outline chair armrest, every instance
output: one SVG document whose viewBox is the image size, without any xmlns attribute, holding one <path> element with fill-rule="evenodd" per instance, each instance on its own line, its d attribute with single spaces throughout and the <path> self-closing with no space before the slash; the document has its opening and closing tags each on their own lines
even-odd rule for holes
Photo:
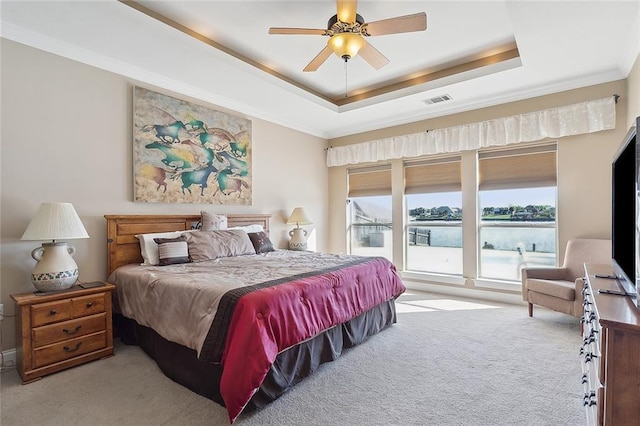
<svg viewBox="0 0 640 426">
<path fill-rule="evenodd" d="M 527 279 L 561 280 L 564 280 L 568 272 L 568 269 L 563 267 L 549 267 L 545 268 L 541 267 L 526 267 L 521 269 L 521 292 L 523 300 L 529 302 L 529 299 L 527 283 Z"/>
<path fill-rule="evenodd" d="M 522 276 L 523 282 L 529 278 L 551 280 L 566 280 L 569 269 L 561 267 L 554 268 L 522 268 Z"/>
</svg>

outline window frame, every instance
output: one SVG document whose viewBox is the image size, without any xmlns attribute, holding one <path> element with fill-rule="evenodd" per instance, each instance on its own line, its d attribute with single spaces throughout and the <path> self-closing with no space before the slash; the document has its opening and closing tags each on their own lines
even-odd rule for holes
<svg viewBox="0 0 640 426">
<path fill-rule="evenodd" d="M 425 221 L 418 224 L 409 221 L 409 209 L 407 196 L 419 194 L 432 194 L 456 192 L 460 192 L 460 206 L 449 206 L 462 208 L 462 155 L 443 155 L 429 158 L 407 160 L 402 163 L 404 180 L 403 185 L 403 203 L 404 207 L 403 220 L 403 241 L 404 245 L 403 256 L 403 271 L 413 273 L 442 276 L 461 277 L 464 273 L 464 261 L 462 261 L 459 273 L 445 273 L 441 271 L 426 271 L 408 268 L 408 254 L 410 247 L 409 229 L 413 227 L 450 227 L 460 228 L 462 245 L 461 250 L 464 257 L 464 248 L 463 217 L 459 220 L 450 222 L 444 221 Z"/>
<path fill-rule="evenodd" d="M 476 275 L 475 279 L 483 281 L 502 281 L 520 286 L 520 274 L 513 280 L 497 277 L 485 276 L 483 270 L 482 245 L 483 245 L 482 230 L 492 228 L 496 229 L 501 228 L 555 229 L 554 244 L 556 249 L 554 255 L 554 265 L 558 263 L 558 216 L 557 159 L 557 142 L 514 148 L 507 148 L 479 150 L 477 163 L 478 171 L 478 184 L 476 188 L 476 195 L 478 200 L 477 219 Z M 533 221 L 493 222 L 482 219 L 483 208 L 480 203 L 480 197 L 483 190 L 490 190 L 533 189 L 543 187 L 553 187 L 555 194 L 555 214 L 554 221 L 537 222 Z M 485 168 L 489 164 L 495 168 L 489 173 L 490 178 L 483 180 L 483 161 L 489 161 L 484 164 Z M 495 170 L 496 165 L 505 165 L 505 170 Z M 519 176 L 509 179 L 508 170 Z M 552 160 L 553 164 L 549 164 Z"/>
</svg>

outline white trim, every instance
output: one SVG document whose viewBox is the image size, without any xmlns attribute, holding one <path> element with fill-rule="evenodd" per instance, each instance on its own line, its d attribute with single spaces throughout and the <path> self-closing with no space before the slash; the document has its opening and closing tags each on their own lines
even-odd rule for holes
<svg viewBox="0 0 640 426">
<path fill-rule="evenodd" d="M 600 74 L 583 77 L 577 77 L 533 89 L 510 92 L 500 95 L 492 96 L 491 99 L 485 98 L 460 105 L 454 104 L 450 106 L 444 106 L 436 112 L 415 111 L 404 114 L 400 117 L 396 116 L 378 119 L 375 123 L 356 124 L 351 123 L 347 126 L 328 131 L 327 138 L 332 139 L 350 135 L 362 133 L 385 128 L 396 127 L 420 121 L 462 113 L 512 102 L 516 102 L 532 98 L 554 94 L 565 91 L 573 90 L 627 78 L 627 74 L 623 74 L 620 69 L 606 71 Z M 416 98 L 416 102 L 422 100 Z"/>
<path fill-rule="evenodd" d="M 492 280 L 484 278 L 477 278 L 473 280 L 473 287 L 477 289 L 484 290 L 492 290 L 505 291 L 511 293 L 516 293 L 521 294 L 522 285 L 520 281 L 508 281 Z"/>
<path fill-rule="evenodd" d="M 314 136 L 326 139 L 329 135 L 325 130 L 302 125 L 298 122 L 284 119 L 268 113 L 253 106 L 183 82 L 113 58 L 108 57 L 32 31 L 7 22 L 3 22 L 0 26 L 0 37 L 23 44 L 94 67 L 121 75 L 128 78 L 194 98 L 256 118 L 296 130 Z M 293 87 L 298 94 L 322 104 L 317 98 L 300 89 Z M 323 106 L 327 107 L 332 105 L 325 101 Z M 260 74 L 260 78 L 264 79 L 264 75 Z M 254 67 L 249 67 L 254 72 Z"/>
<path fill-rule="evenodd" d="M 414 280 L 415 282 L 428 283 L 435 283 L 439 285 L 464 286 L 466 281 L 464 277 L 455 275 L 448 275 L 414 271 L 405 271 L 400 272 L 402 279 Z"/>
<path fill-rule="evenodd" d="M 408 290 L 431 292 L 441 294 L 498 302 L 526 306 L 520 293 L 499 291 L 491 291 L 487 288 L 472 287 L 464 286 L 454 286 L 447 284 L 441 284 L 414 280 L 403 278 L 403 282 Z"/>
</svg>

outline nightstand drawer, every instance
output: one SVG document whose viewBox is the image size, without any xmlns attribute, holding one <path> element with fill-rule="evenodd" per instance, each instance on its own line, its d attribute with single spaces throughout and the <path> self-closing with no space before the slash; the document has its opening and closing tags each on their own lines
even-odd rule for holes
<svg viewBox="0 0 640 426">
<path fill-rule="evenodd" d="M 62 300 L 53 302 L 34 304 L 31 308 L 31 322 L 34 327 L 52 323 L 73 318 L 73 306 L 70 299 L 66 300 Z"/>
<path fill-rule="evenodd" d="M 51 364 L 101 349 L 106 347 L 106 331 L 101 332 L 85 336 L 38 348 L 34 350 L 34 367 L 37 368 Z"/>
<path fill-rule="evenodd" d="M 36 348 L 49 344 L 106 330 L 106 313 L 99 314 L 39 327 L 33 329 L 33 347 Z"/>
<path fill-rule="evenodd" d="M 76 317 L 89 315 L 102 312 L 105 312 L 105 293 L 97 293 L 99 294 L 87 295 L 89 296 L 76 297 L 72 299 L 73 309 L 73 316 Z"/>
</svg>

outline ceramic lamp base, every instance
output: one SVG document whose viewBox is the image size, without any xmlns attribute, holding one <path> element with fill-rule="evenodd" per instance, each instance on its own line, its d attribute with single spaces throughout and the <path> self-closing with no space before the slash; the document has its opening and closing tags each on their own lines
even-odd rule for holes
<svg viewBox="0 0 640 426">
<path fill-rule="evenodd" d="M 31 254 L 34 259 L 38 262 L 32 271 L 31 278 L 32 283 L 40 292 L 48 292 L 65 290 L 71 287 L 77 282 L 78 276 L 78 270 L 77 265 L 72 257 L 75 253 L 75 248 L 64 243 L 45 243 L 40 247 L 33 250 Z"/>
<path fill-rule="evenodd" d="M 308 249 L 306 240 L 307 232 L 306 230 L 300 228 L 296 228 L 288 232 L 291 238 L 289 242 L 289 250 L 294 250 L 305 251 Z"/>
</svg>

